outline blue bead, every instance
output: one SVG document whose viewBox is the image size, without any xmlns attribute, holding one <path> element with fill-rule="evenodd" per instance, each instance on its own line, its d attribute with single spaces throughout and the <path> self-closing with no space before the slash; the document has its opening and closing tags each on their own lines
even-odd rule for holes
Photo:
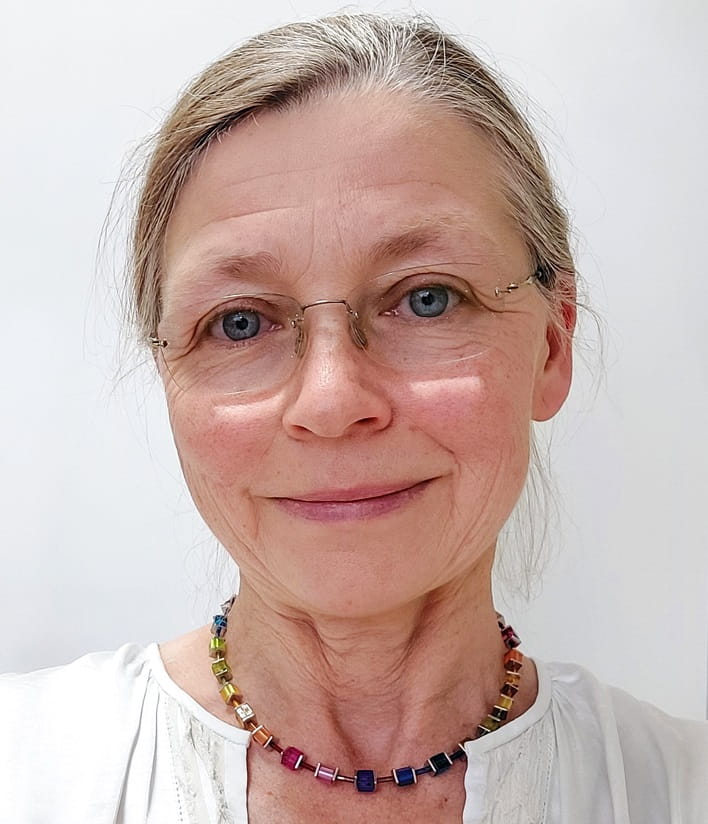
<svg viewBox="0 0 708 824">
<path fill-rule="evenodd" d="M 376 788 L 376 777 L 373 770 L 357 770 L 355 776 L 355 781 L 356 789 L 360 792 L 374 792 Z"/>
<path fill-rule="evenodd" d="M 212 634 L 216 637 L 221 638 L 226 634 L 227 626 L 227 620 L 226 616 L 222 615 L 214 616 L 214 620 L 212 626 Z"/>
<path fill-rule="evenodd" d="M 405 767 L 401 768 L 393 769 L 393 776 L 395 783 L 399 786 L 409 786 L 415 784 L 417 780 L 416 771 L 411 767 Z"/>
<path fill-rule="evenodd" d="M 428 763 L 432 769 L 433 773 L 437 775 L 446 771 L 452 766 L 452 761 L 446 752 L 442 752 L 432 756 L 428 759 Z"/>
</svg>

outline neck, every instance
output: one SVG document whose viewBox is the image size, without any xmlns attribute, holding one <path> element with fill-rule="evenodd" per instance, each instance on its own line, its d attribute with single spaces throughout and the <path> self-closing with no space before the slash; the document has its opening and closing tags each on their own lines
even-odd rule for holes
<svg viewBox="0 0 708 824">
<path fill-rule="evenodd" d="M 453 747 L 456 741 L 474 734 L 477 725 L 497 699 L 504 677 L 503 656 L 505 649 L 499 632 L 489 584 L 490 575 L 477 572 L 398 609 L 356 619 L 314 615 L 266 601 L 244 580 L 230 616 L 227 639 L 234 678 L 260 719 L 275 735 L 324 761 L 370 764 L 371 768 L 388 769 L 397 762 Z"/>
</svg>

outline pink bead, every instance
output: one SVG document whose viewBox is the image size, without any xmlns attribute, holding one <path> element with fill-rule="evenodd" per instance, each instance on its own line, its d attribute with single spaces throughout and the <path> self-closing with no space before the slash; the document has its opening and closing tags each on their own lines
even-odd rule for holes
<svg viewBox="0 0 708 824">
<path fill-rule="evenodd" d="M 287 768 L 291 770 L 295 770 L 299 769 L 304 759 L 304 753 L 296 748 L 288 746 L 283 752 L 281 756 L 281 763 Z"/>
<path fill-rule="evenodd" d="M 320 763 L 318 763 L 315 769 L 314 775 L 321 780 L 327 782 L 331 783 L 335 781 L 339 772 L 339 768 L 333 768 L 325 766 Z"/>
<path fill-rule="evenodd" d="M 520 646 L 521 642 L 519 638 L 516 634 L 513 628 L 509 624 L 502 631 L 502 637 L 507 646 L 514 648 Z"/>
</svg>

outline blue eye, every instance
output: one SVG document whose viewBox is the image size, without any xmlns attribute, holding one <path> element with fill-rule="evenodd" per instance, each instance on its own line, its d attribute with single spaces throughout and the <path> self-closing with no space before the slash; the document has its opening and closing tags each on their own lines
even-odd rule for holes
<svg viewBox="0 0 708 824">
<path fill-rule="evenodd" d="M 431 286 L 426 288 L 417 289 L 409 293 L 408 300 L 411 310 L 417 315 L 421 317 L 438 317 L 445 311 L 448 306 L 449 300 L 449 289 L 441 286 Z"/>
<path fill-rule="evenodd" d="M 241 310 L 224 315 L 221 320 L 221 327 L 225 335 L 230 339 L 234 341 L 246 340 L 254 337 L 258 334 L 261 325 L 259 313 L 253 311 Z"/>
</svg>

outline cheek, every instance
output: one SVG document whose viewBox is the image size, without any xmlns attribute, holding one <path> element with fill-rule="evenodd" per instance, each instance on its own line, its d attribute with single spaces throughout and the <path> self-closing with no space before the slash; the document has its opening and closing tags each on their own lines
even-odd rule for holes
<svg viewBox="0 0 708 824">
<path fill-rule="evenodd" d="M 494 490 L 495 496 L 500 494 L 505 506 L 519 493 L 525 479 L 528 465 L 531 410 L 531 380 L 515 370 L 484 370 L 480 363 L 475 375 L 417 384 L 411 392 L 405 413 L 410 423 L 427 434 L 437 447 L 446 451 L 453 462 L 459 484 L 474 485 L 477 492 L 487 497 Z"/>
<path fill-rule="evenodd" d="M 278 418 L 260 405 L 216 405 L 207 401 L 190 401 L 183 397 L 172 396 L 167 402 L 176 446 L 186 481 L 198 506 L 202 509 L 205 497 L 218 497 L 221 492 L 242 492 L 249 487 L 267 460 L 274 435 L 270 421 Z M 229 495 L 232 505 L 238 503 L 238 498 Z"/>
<path fill-rule="evenodd" d="M 515 440 L 520 432 L 528 432 L 531 415 L 532 383 L 519 372 L 498 370 L 486 372 L 479 369 L 475 375 L 415 384 L 402 411 L 442 443 L 448 443 L 456 454 L 478 451 L 486 442 L 492 450 L 502 450 L 507 437 Z"/>
</svg>

